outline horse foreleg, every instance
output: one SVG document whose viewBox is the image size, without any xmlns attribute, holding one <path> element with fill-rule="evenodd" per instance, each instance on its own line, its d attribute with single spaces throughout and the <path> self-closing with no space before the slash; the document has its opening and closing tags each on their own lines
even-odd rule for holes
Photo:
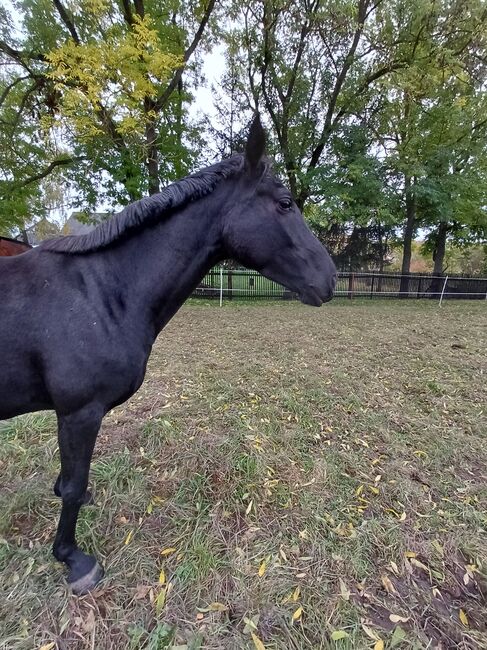
<svg viewBox="0 0 487 650">
<path fill-rule="evenodd" d="M 62 497 L 62 474 L 60 473 L 57 478 L 55 483 L 53 487 L 54 494 L 58 497 Z M 93 494 L 90 490 L 86 490 L 86 491 L 83 497 L 82 505 L 94 505 L 94 498 Z"/>
<path fill-rule="evenodd" d="M 103 575 L 103 570 L 94 556 L 87 555 L 78 549 L 75 537 L 76 525 L 79 511 L 84 502 L 87 490 L 89 470 L 93 451 L 103 412 L 99 406 L 90 405 L 70 415 L 58 415 L 58 434 L 61 463 L 60 479 L 55 483 L 62 499 L 62 509 L 52 552 L 58 560 L 65 563 L 69 567 L 68 583 L 74 593 L 82 594 L 94 587 Z"/>
</svg>

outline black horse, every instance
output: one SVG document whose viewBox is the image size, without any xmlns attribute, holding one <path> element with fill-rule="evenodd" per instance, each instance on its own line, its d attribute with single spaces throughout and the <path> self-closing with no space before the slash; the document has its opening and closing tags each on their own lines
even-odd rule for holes
<svg viewBox="0 0 487 650">
<path fill-rule="evenodd" d="M 53 490 L 62 498 L 62 510 L 53 549 L 55 557 L 69 567 L 68 583 L 76 594 L 88 591 L 99 581 L 104 572 L 94 557 L 83 553 L 76 545 L 75 530 L 80 507 L 89 497 L 87 490 L 90 461 L 103 415 L 132 396 L 141 385 L 153 343 L 159 333 L 214 264 L 229 256 L 296 292 L 304 303 L 317 306 L 331 299 L 336 279 L 335 267 L 328 254 L 307 227 L 288 190 L 271 173 L 264 157 L 265 136 L 258 116 L 252 124 L 245 155 L 236 155 L 169 186 L 162 193 L 137 201 L 87 235 L 57 238 L 17 257 L 0 259 L 0 420 L 41 409 L 54 409 L 57 415 L 61 471 Z"/>
</svg>

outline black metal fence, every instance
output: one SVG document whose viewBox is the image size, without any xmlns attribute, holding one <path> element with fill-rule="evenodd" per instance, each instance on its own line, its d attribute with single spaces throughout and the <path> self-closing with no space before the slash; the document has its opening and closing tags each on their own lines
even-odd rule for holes
<svg viewBox="0 0 487 650">
<path fill-rule="evenodd" d="M 350 298 L 358 297 L 383 298 L 473 299 L 482 300 L 487 299 L 487 278 L 460 276 L 436 276 L 421 274 L 411 274 L 368 272 L 339 272 L 335 295 Z M 269 280 L 258 273 L 247 269 L 229 269 L 216 267 L 211 270 L 193 293 L 194 297 L 222 299 L 273 299 L 290 300 L 297 299 L 296 295 L 277 283 Z"/>
</svg>

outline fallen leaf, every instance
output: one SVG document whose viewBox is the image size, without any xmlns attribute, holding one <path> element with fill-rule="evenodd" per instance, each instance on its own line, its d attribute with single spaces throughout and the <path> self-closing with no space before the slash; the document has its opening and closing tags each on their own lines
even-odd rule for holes
<svg viewBox="0 0 487 650">
<path fill-rule="evenodd" d="M 395 647 L 401 643 L 402 641 L 406 639 L 406 632 L 399 626 L 395 627 L 395 628 L 391 638 L 389 646 L 391 649 Z"/>
<path fill-rule="evenodd" d="M 399 517 L 399 521 L 401 521 L 402 522 L 406 520 L 406 514 L 404 511 Z"/>
<path fill-rule="evenodd" d="M 411 618 L 409 617 L 405 617 L 398 615 L 394 614 L 390 614 L 389 616 L 389 620 L 393 623 L 406 622 Z"/>
<path fill-rule="evenodd" d="M 164 585 L 166 581 L 166 577 L 164 569 L 162 568 L 160 572 L 159 579 L 159 584 Z"/>
<path fill-rule="evenodd" d="M 294 591 L 292 595 L 292 600 L 295 602 L 297 602 L 299 598 L 300 594 L 300 588 L 301 587 L 297 586 Z"/>
<path fill-rule="evenodd" d="M 155 601 L 155 605 L 156 615 L 159 615 L 164 607 L 166 600 L 166 590 L 164 587 L 159 593 L 156 598 Z"/>
<path fill-rule="evenodd" d="M 380 639 L 380 637 L 370 628 L 365 624 L 363 622 L 361 623 L 363 630 L 368 637 L 375 641 L 381 640 Z"/>
<path fill-rule="evenodd" d="M 340 578 L 339 580 L 340 586 L 340 592 L 341 596 L 345 601 L 349 601 L 351 593 L 344 581 Z"/>
<path fill-rule="evenodd" d="M 414 552 L 410 551 L 406 551 L 405 553 L 405 557 L 408 558 L 416 558 L 417 556 L 418 555 Z"/>
<path fill-rule="evenodd" d="M 196 616 L 196 620 L 200 620 L 204 619 L 204 614 L 200 612 L 198 612 Z"/>
<path fill-rule="evenodd" d="M 251 636 L 256 650 L 265 650 L 265 647 L 262 641 L 257 636 L 254 632 L 251 632 Z"/>
<path fill-rule="evenodd" d="M 51 642 L 42 646 L 41 646 L 39 650 L 53 650 L 54 647 L 55 649 L 56 644 L 55 642 Z"/>
<path fill-rule="evenodd" d="M 253 630 L 257 631 L 257 627 L 256 623 L 252 620 L 246 617 L 244 617 L 243 621 L 244 621 L 246 625 L 245 626 L 244 633 L 247 634 Z"/>
<path fill-rule="evenodd" d="M 382 639 L 378 639 L 374 646 L 374 650 L 384 650 L 384 642 Z"/>
<path fill-rule="evenodd" d="M 266 562 L 264 559 L 260 564 L 258 572 L 259 577 L 262 577 L 264 574 L 266 570 Z"/>
<path fill-rule="evenodd" d="M 208 611 L 214 611 L 223 612 L 228 610 L 228 606 L 224 605 L 223 603 L 217 602 L 212 602 L 208 607 Z"/>
<path fill-rule="evenodd" d="M 142 585 L 137 585 L 136 590 L 133 598 L 137 600 L 145 598 L 150 590 L 150 586 L 141 584 Z"/>
<path fill-rule="evenodd" d="M 423 570 L 428 573 L 430 572 L 430 569 L 424 564 L 415 558 L 414 557 L 410 559 L 411 564 Z"/>
<path fill-rule="evenodd" d="M 246 509 L 245 514 L 248 515 L 251 511 L 253 504 L 253 500 L 251 500 L 248 505 Z"/>
<path fill-rule="evenodd" d="M 387 592 L 392 594 L 396 594 L 398 593 L 390 579 L 385 574 L 381 576 L 381 580 L 384 587 Z"/>
<path fill-rule="evenodd" d="M 393 560 L 392 562 L 391 560 L 390 565 L 393 571 L 396 575 L 399 575 L 399 570 L 397 565 Z"/>
<path fill-rule="evenodd" d="M 301 617 L 303 612 L 303 608 L 301 607 L 300 607 L 293 613 L 292 617 L 292 621 L 298 621 Z"/>
<path fill-rule="evenodd" d="M 128 545 L 132 539 L 134 530 L 131 530 L 126 537 L 124 543 L 124 545 Z"/>
<path fill-rule="evenodd" d="M 347 638 L 349 637 L 349 635 L 346 631 L 342 630 L 337 630 L 331 633 L 331 640 L 335 641 Z"/>
<path fill-rule="evenodd" d="M 161 551 L 160 555 L 163 556 L 167 556 L 173 554 L 175 551 L 176 553 L 176 548 L 170 547 L 171 548 L 167 548 Z"/>
<path fill-rule="evenodd" d="M 460 609 L 459 612 L 459 616 L 460 620 L 465 627 L 468 627 L 469 625 L 467 616 L 463 609 Z"/>
</svg>

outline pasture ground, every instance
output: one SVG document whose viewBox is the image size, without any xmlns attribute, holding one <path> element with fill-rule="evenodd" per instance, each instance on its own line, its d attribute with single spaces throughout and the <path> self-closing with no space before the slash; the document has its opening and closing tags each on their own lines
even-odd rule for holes
<svg viewBox="0 0 487 650">
<path fill-rule="evenodd" d="M 62 566 L 49 554 L 60 504 L 51 491 L 58 469 L 54 418 L 48 414 L 29 415 L 0 425 L 0 647 L 5 650 L 79 650 L 246 649 L 487 648 L 487 548 L 486 303 L 448 303 L 441 309 L 430 301 L 338 301 L 318 310 L 295 304 L 189 304 L 175 317 L 154 347 L 146 380 L 138 394 L 107 417 L 98 441 L 91 479 L 97 505 L 83 508 L 78 528 L 80 544 L 100 556 L 108 574 L 95 593 L 79 598 L 66 593 Z"/>
</svg>

